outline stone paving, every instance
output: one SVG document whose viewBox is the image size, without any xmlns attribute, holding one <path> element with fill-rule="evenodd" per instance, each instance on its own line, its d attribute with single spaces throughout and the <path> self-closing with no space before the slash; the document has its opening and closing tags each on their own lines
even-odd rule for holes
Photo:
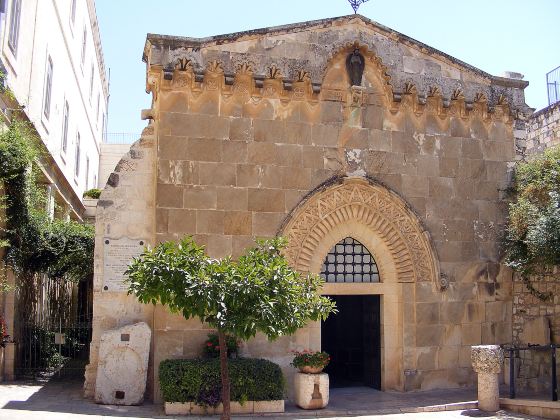
<svg viewBox="0 0 560 420">
<path fill-rule="evenodd" d="M 287 405 L 285 414 L 267 416 L 267 418 L 338 418 L 351 417 L 357 420 L 362 419 L 377 418 L 389 420 L 404 419 L 464 419 L 471 417 L 490 419 L 524 419 L 535 418 L 501 411 L 497 413 L 487 413 L 477 410 L 474 400 L 476 394 L 474 390 L 444 390 L 408 393 L 382 392 L 364 388 L 331 389 L 331 402 L 325 410 L 309 411 L 300 410 L 294 406 Z M 34 419 L 41 420 L 59 420 L 74 419 L 93 420 L 117 418 L 156 419 L 165 418 L 170 420 L 186 417 L 177 417 L 165 416 L 160 405 L 149 404 L 129 407 L 96 404 L 82 397 L 82 382 L 53 381 L 43 384 L 32 382 L 20 382 L 0 384 L 0 420 Z M 249 419 L 252 417 L 239 416 L 240 419 Z"/>
</svg>

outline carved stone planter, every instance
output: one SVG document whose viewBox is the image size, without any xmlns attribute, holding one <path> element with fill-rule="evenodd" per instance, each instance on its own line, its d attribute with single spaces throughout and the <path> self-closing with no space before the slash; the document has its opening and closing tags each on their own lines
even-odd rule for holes
<svg viewBox="0 0 560 420">
<path fill-rule="evenodd" d="M 307 409 L 320 409 L 326 407 L 329 401 L 329 377 L 327 373 L 309 374 L 297 372 L 294 379 L 295 402 L 300 408 Z"/>
<path fill-rule="evenodd" d="M 242 404 L 235 401 L 231 401 L 230 406 L 231 414 L 254 414 L 277 413 L 284 413 L 284 400 L 274 400 L 272 401 L 247 401 Z M 181 403 L 177 402 L 165 402 L 164 406 L 165 414 L 170 415 L 217 415 L 223 413 L 223 407 L 221 403 L 216 407 L 205 407 L 192 402 Z"/>
<path fill-rule="evenodd" d="M 471 346 L 471 359 L 474 370 L 478 375 L 478 405 L 480 410 L 487 411 L 499 411 L 499 378 L 498 376 L 501 371 L 504 361 L 504 356 L 503 351 L 498 345 L 488 345 L 484 346 Z"/>
</svg>

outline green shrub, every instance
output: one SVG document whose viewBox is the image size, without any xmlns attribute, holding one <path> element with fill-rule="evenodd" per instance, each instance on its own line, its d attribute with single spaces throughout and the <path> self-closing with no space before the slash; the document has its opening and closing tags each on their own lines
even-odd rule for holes
<svg viewBox="0 0 560 420">
<path fill-rule="evenodd" d="M 99 199 L 101 194 L 101 190 L 96 188 L 93 188 L 88 190 L 83 193 L 83 197 L 86 198 Z"/>
<path fill-rule="evenodd" d="M 165 401 L 170 402 L 194 402 L 207 406 L 217 406 L 221 401 L 221 388 L 220 365 L 219 359 L 196 359 L 192 360 L 165 360 L 161 362 L 159 370 L 160 387 Z M 231 400 L 240 402 L 277 400 L 284 399 L 284 379 L 280 367 L 275 363 L 261 359 L 248 359 L 240 358 L 229 360 L 229 372 L 231 383 Z"/>
</svg>

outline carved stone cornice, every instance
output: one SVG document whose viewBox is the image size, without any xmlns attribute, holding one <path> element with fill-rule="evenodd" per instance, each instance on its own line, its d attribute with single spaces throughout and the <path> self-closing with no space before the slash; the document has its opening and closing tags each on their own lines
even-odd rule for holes
<svg viewBox="0 0 560 420">
<path fill-rule="evenodd" d="M 367 235 L 376 235 L 390 251 L 396 271 L 398 282 L 430 281 L 438 290 L 440 287 L 436 256 L 430 241 L 428 232 L 424 230 L 416 216 L 399 196 L 382 186 L 362 178 L 345 178 L 338 184 L 328 186 L 307 198 L 291 212 L 279 233 L 287 238 L 288 244 L 286 255 L 292 266 L 303 272 L 309 272 L 312 257 L 319 243 L 340 225 L 350 222 L 356 222 L 364 228 Z"/>
</svg>

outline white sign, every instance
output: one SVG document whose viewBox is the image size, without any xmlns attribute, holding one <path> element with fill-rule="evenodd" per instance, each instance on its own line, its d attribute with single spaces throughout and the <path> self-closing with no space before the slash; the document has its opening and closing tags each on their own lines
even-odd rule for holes
<svg viewBox="0 0 560 420">
<path fill-rule="evenodd" d="M 125 282 L 126 276 L 124 274 L 133 258 L 140 255 L 146 245 L 146 240 L 132 239 L 124 237 L 125 238 L 117 239 L 104 238 L 104 258 L 103 281 L 103 291 L 120 292 L 126 292 L 128 288 Z"/>
</svg>

